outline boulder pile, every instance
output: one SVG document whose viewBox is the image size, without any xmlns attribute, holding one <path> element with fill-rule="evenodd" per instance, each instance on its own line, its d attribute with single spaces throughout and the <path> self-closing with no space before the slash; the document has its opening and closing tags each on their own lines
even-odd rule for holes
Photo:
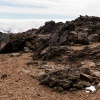
<svg viewBox="0 0 100 100">
<path fill-rule="evenodd" d="M 47 86 L 51 87 L 60 92 L 62 91 L 69 90 L 83 89 L 88 86 L 100 84 L 100 18 L 98 17 L 93 16 L 89 16 L 85 15 L 87 16 L 81 16 L 74 20 L 70 21 L 66 21 L 65 23 L 61 22 L 55 23 L 54 21 L 46 22 L 44 26 L 42 26 L 38 29 L 33 29 L 22 33 L 14 34 L 9 34 L 1 33 L 0 31 L 0 53 L 11 53 L 21 51 L 25 53 L 30 51 L 33 52 L 33 60 L 51 61 L 53 62 L 60 63 L 64 65 L 68 65 L 71 67 L 66 67 L 63 69 L 52 71 L 41 76 L 39 78 L 40 83 Z"/>
<path fill-rule="evenodd" d="M 92 85 L 96 86 L 95 85 L 99 84 L 100 80 L 100 77 L 95 75 L 89 68 L 85 67 L 76 68 L 74 67 L 64 67 L 66 68 L 55 71 L 52 71 L 41 76 L 39 79 L 41 85 L 46 85 L 52 88 L 56 91 L 58 92 L 69 91 L 73 91 L 82 89 L 86 89 L 85 88 L 90 86 Z"/>
<path fill-rule="evenodd" d="M 14 34 L 8 34 L 0 33 L 0 52 L 7 52 L 6 49 L 8 49 L 8 52 L 18 51 L 24 48 L 22 47 L 25 47 L 25 44 L 29 45 L 30 48 L 34 48 L 32 47 L 34 46 L 35 51 L 39 51 L 40 52 L 39 48 L 44 49 L 47 47 L 52 46 L 57 46 L 72 45 L 79 44 L 84 45 L 88 45 L 94 42 L 100 42 L 100 18 L 98 17 L 90 16 L 80 16 L 80 17 L 76 19 L 71 21 L 67 21 L 64 23 L 60 22 L 56 23 L 54 21 L 46 22 L 44 26 L 42 26 L 38 29 L 33 29 L 22 33 Z M 25 42 L 27 41 L 28 43 Z M 45 45 L 44 43 L 45 41 Z"/>
<path fill-rule="evenodd" d="M 43 60 L 49 60 L 47 59 L 51 60 L 51 58 L 55 58 L 57 55 L 57 58 L 60 53 L 56 53 L 58 54 L 54 57 L 48 57 L 51 56 L 51 52 L 53 54 L 56 50 L 52 49 L 55 48 L 59 51 L 58 48 L 59 50 L 61 46 L 66 46 L 64 47 L 68 46 L 85 45 L 89 46 L 91 44 L 95 43 L 99 43 L 100 41 L 100 19 L 99 17 L 80 16 L 80 17 L 72 21 L 67 21 L 64 23 L 60 22 L 58 23 L 52 22 L 54 21 L 47 22 L 44 26 L 39 28 L 36 33 L 39 36 L 38 39 L 34 40 L 36 41 L 34 45 L 36 50 L 35 55 L 34 59 L 35 58 L 39 59 L 41 58 Z M 71 52 L 71 50 L 66 51 L 67 50 L 62 50 L 64 51 L 68 54 L 68 52 Z M 45 51 L 45 54 L 42 54 L 42 51 Z M 74 54 L 76 52 L 75 50 Z M 51 28 L 51 32 L 50 30 Z M 98 52 L 100 52 L 99 50 Z M 44 30 L 46 31 L 43 31 Z M 44 35 L 41 35 L 42 34 Z"/>
<path fill-rule="evenodd" d="M 31 33 L 30 29 L 29 31 L 21 33 L 15 34 L 7 34 L 0 32 L 0 53 L 7 53 L 19 51 L 23 50 L 24 47 L 27 46 L 31 48 L 33 47 L 31 46 L 33 46 L 31 42 L 32 40 L 32 38 L 33 40 L 35 36 L 34 33 L 35 30 L 34 29 Z"/>
</svg>

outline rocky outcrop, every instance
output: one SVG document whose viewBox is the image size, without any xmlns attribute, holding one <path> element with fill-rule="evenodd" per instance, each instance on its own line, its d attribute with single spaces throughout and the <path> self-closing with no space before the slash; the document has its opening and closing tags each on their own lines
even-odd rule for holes
<svg viewBox="0 0 100 100">
<path fill-rule="evenodd" d="M 14 34 L 9 34 L 0 33 L 0 52 L 7 52 L 6 49 L 8 49 L 8 52 L 18 51 L 22 49 L 25 45 L 32 49 L 38 50 L 40 48 L 44 48 L 40 50 L 42 50 L 49 46 L 59 46 L 79 44 L 84 45 L 88 45 L 93 42 L 100 42 L 100 18 L 98 17 L 80 16 L 80 17 L 74 20 L 70 21 L 66 21 L 65 23 L 60 22 L 58 23 L 53 22 L 55 21 L 46 22 L 44 26 L 43 26 L 38 29 L 33 29 L 22 33 Z M 44 45 L 44 40 L 46 44 L 46 46 L 42 46 Z M 35 34 L 35 37 L 32 35 Z M 33 47 L 36 46 L 36 48 Z M 27 44 L 26 42 L 27 40 Z"/>
<path fill-rule="evenodd" d="M 81 45 L 85 45 L 89 46 L 88 45 L 93 43 L 100 42 L 100 19 L 99 17 L 80 16 L 80 17 L 72 21 L 67 21 L 64 23 L 55 23 L 52 21 L 45 24 L 44 26 L 39 29 L 38 29 L 37 33 L 38 37 L 39 31 L 41 34 L 42 32 L 41 32 L 42 28 L 43 30 L 47 30 L 47 31 L 43 32 L 44 35 L 45 34 L 49 34 L 50 36 L 45 42 L 46 45 L 44 47 L 44 43 L 41 42 L 45 40 L 44 39 L 43 37 L 39 43 L 38 40 L 36 40 L 36 45 L 37 43 L 38 42 L 38 47 L 35 48 L 37 48 L 36 55 L 37 58 L 41 58 L 43 60 L 48 60 L 46 59 L 50 60 L 51 58 L 53 59 L 59 56 L 55 54 L 56 52 L 54 53 L 52 50 L 48 53 L 47 51 L 47 58 L 46 55 L 41 55 L 41 52 L 47 48 L 52 48 L 52 46 L 56 46 L 55 47 L 60 49 L 60 46 L 68 46 Z M 74 53 L 74 50 L 72 54 L 72 51 L 70 51 L 71 53 L 66 53 L 67 55 L 68 57 L 68 55 L 73 58 L 74 58 L 76 57 L 73 57 L 73 56 L 76 51 Z M 50 29 L 49 26 L 51 27 L 52 25 L 51 31 L 49 30 L 48 32 L 47 27 L 48 28 Z M 55 55 L 53 58 L 53 56 L 49 58 L 49 57 L 51 54 Z M 81 56 L 83 55 L 84 51 L 84 49 L 81 54 Z M 88 53 L 86 54 L 87 56 L 89 52 L 85 51 Z M 40 49 L 41 47 L 41 51 Z M 89 51 L 91 51 L 90 49 Z"/>
<path fill-rule="evenodd" d="M 1 52 L 3 48 L 4 50 L 4 48 L 8 43 L 10 40 L 10 35 L 4 34 L 5 33 L 0 33 L 0 50 Z"/>
<path fill-rule="evenodd" d="M 96 61 L 100 61 L 100 46 L 98 46 L 94 48 L 85 47 L 81 50 L 75 51 L 70 55 L 69 56 L 68 60 L 69 58 L 69 61 L 76 61 L 74 62 L 87 59 L 90 60 Z"/>
<path fill-rule="evenodd" d="M 1 53 L 14 52 L 18 51 L 23 50 L 23 49 L 25 46 L 31 48 L 29 49 L 33 49 L 33 44 L 31 42 L 33 38 L 34 40 L 35 36 L 33 33 L 26 33 L 28 32 L 25 33 L 11 34 L 0 33 L 0 51 Z"/>
<path fill-rule="evenodd" d="M 71 67 L 67 67 L 63 69 L 60 69 L 56 71 L 50 71 L 50 72 L 43 75 L 39 77 L 40 84 L 42 85 L 46 85 L 52 88 L 56 91 L 58 92 L 69 91 L 73 91 L 81 89 L 86 89 L 84 88 L 88 87 L 92 85 L 95 85 L 99 83 L 99 79 L 96 75 L 95 77 L 95 74 L 91 72 L 89 68 L 87 67 L 84 68 L 84 67 L 77 68 L 73 67 L 69 66 Z"/>
<path fill-rule="evenodd" d="M 93 85 L 99 85 L 100 81 L 100 32 L 100 18 L 98 17 L 80 16 L 80 17 L 72 21 L 67 21 L 64 23 L 61 22 L 57 23 L 53 22 L 55 21 L 46 22 L 44 26 L 43 26 L 38 29 L 33 29 L 26 32 L 15 34 L 10 34 L 0 33 L 0 53 L 6 53 L 22 51 L 25 53 L 29 52 L 29 51 L 33 52 L 33 60 L 39 60 L 46 61 L 50 62 L 50 61 L 54 62 L 58 64 L 62 64 L 66 66 L 68 65 L 70 67 L 64 67 L 64 69 L 54 70 L 55 71 L 50 71 L 39 77 L 39 80 L 41 84 L 51 87 L 59 92 L 65 91 L 68 90 L 73 91 L 71 90 L 83 89 L 88 86 Z M 17 57 L 21 53 L 15 53 L 11 55 L 13 56 L 11 57 Z"/>
</svg>

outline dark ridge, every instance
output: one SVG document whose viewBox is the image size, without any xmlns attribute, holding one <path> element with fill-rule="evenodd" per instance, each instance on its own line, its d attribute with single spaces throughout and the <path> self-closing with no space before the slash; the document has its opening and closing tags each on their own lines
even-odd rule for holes
<svg viewBox="0 0 100 100">
<path fill-rule="evenodd" d="M 14 34 L 5 34 L 1 32 L 0 35 L 0 52 L 4 53 L 9 52 L 13 52 L 23 50 L 24 47 L 28 47 L 27 46 L 26 44 L 30 44 L 29 48 L 33 48 L 34 46 L 34 51 L 37 51 L 39 55 L 40 50 L 41 50 L 49 46 L 59 46 L 79 44 L 84 45 L 89 45 L 91 43 L 96 42 L 100 42 L 100 18 L 98 17 L 93 16 L 89 16 L 85 15 L 87 16 L 81 16 L 76 19 L 71 21 L 67 21 L 64 23 L 60 22 L 56 23 L 53 21 L 45 22 L 45 25 L 40 27 L 39 29 L 34 29 L 26 31 L 26 32 Z M 46 42 L 43 42 L 44 41 Z M 27 43 L 28 42 L 30 43 Z"/>
</svg>

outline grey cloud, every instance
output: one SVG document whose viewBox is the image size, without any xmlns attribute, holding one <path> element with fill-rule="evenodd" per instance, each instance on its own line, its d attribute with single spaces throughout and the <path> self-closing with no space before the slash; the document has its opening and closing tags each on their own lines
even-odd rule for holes
<svg viewBox="0 0 100 100">
<path fill-rule="evenodd" d="M 2 1 L 10 4 L 11 5 L 0 6 L 1 7 L 0 12 L 9 13 L 25 14 L 32 14 L 37 15 L 35 14 L 46 15 L 51 15 L 51 16 L 53 15 L 58 16 L 56 15 L 68 16 L 72 16 L 87 15 L 91 15 L 100 16 L 99 9 L 100 11 L 100 5 L 99 7 L 100 1 L 100 0 L 0 0 Z"/>
</svg>

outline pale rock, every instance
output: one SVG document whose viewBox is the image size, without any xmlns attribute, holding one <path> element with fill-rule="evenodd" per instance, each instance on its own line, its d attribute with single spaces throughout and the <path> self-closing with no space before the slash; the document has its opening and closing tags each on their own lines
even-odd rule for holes
<svg viewBox="0 0 100 100">
<path fill-rule="evenodd" d="M 21 53 L 13 53 L 9 56 L 13 57 L 17 57 L 21 56 Z"/>
<path fill-rule="evenodd" d="M 92 67 L 96 67 L 95 63 L 89 60 L 81 62 L 82 66 L 90 68 Z"/>
</svg>

